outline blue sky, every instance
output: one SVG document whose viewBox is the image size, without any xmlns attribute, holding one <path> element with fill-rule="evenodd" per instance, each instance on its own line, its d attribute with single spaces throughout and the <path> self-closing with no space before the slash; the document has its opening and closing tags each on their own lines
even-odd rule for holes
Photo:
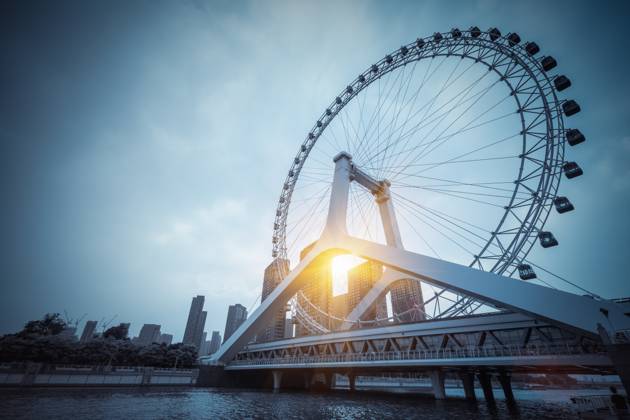
<svg viewBox="0 0 630 420">
<path fill-rule="evenodd" d="M 308 129 L 337 92 L 372 62 L 417 37 L 473 25 L 518 32 L 524 40 L 537 41 L 544 53 L 553 55 L 573 82 L 570 95 L 579 101 L 583 112 L 570 120 L 587 135 L 587 143 L 567 151 L 585 169 L 585 176 L 560 186 L 576 206 L 576 212 L 550 219 L 549 225 L 562 245 L 534 256 L 543 266 L 605 296 L 628 296 L 627 261 L 630 256 L 628 208 L 630 195 L 630 116 L 627 105 L 630 83 L 627 74 L 630 39 L 622 32 L 630 15 L 627 2 L 429 2 L 118 2 L 49 2 L 5 2 L 0 8 L 0 129 L 1 247 L 0 334 L 17 330 L 28 320 L 56 311 L 98 320 L 118 314 L 117 321 L 131 322 L 134 335 L 144 323 L 158 323 L 180 340 L 192 296 L 206 295 L 207 330 L 223 330 L 228 304 L 239 302 L 249 307 L 259 292 L 263 269 L 270 260 L 270 241 L 277 198 L 291 161 Z"/>
</svg>

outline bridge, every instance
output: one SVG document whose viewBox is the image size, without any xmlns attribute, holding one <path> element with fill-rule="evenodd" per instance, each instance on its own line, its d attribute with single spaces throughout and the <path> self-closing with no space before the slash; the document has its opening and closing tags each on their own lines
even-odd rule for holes
<svg viewBox="0 0 630 420">
<path fill-rule="evenodd" d="M 608 347 L 618 345 L 625 346 L 630 332 L 630 310 L 616 302 L 577 295 L 478 270 L 406 251 L 396 246 L 397 231 L 391 198 L 381 207 L 383 224 L 389 231 L 390 245 L 383 245 L 348 236 L 345 232 L 345 209 L 349 184 L 367 178 L 352 164 L 350 155 L 343 153 L 335 157 L 336 166 L 327 226 L 321 238 L 313 248 L 214 355 L 200 359 L 203 364 L 219 367 L 227 372 L 272 371 L 275 388 L 281 388 L 282 372 L 297 371 L 311 375 L 315 372 L 326 372 L 329 386 L 331 372 L 349 375 L 351 385 L 357 375 L 388 371 L 422 371 L 430 373 L 436 398 L 444 398 L 444 372 L 456 372 L 464 378 L 467 395 L 472 398 L 472 375 L 476 373 L 487 397 L 492 393 L 488 375 L 497 374 L 509 397 L 509 373 L 516 372 L 614 373 L 619 367 L 618 356 L 612 357 Z M 399 278 L 417 278 L 491 304 L 500 310 L 492 313 L 360 329 L 349 329 L 323 334 L 262 343 L 250 343 L 257 333 L 273 320 L 273 316 L 309 279 L 309 272 L 322 264 L 329 264 L 333 256 L 348 252 L 383 264 L 396 275 L 382 274 L 389 282 Z M 365 184 L 380 186 L 379 194 L 386 194 L 386 183 Z"/>
<path fill-rule="evenodd" d="M 405 250 L 388 178 L 376 178 L 372 168 L 359 166 L 350 153 L 342 151 L 335 156 L 327 213 L 322 233 L 293 269 L 282 270 L 282 280 L 262 301 L 260 305 L 215 354 L 200 359 L 202 366 L 200 382 L 217 386 L 239 382 L 239 378 L 268 378 L 276 390 L 288 385 L 309 387 L 318 376 L 326 386 L 331 386 L 333 374 L 346 375 L 353 389 L 356 377 L 387 372 L 423 372 L 430 376 L 435 398 L 445 398 L 444 376 L 453 373 L 461 378 L 467 397 L 473 399 L 476 376 L 487 400 L 493 400 L 491 377 L 497 376 L 508 400 L 513 400 L 509 376 L 516 372 L 545 372 L 619 374 L 626 389 L 630 389 L 630 308 L 627 303 L 604 299 L 593 294 L 581 295 L 526 281 L 532 278 L 531 267 L 518 262 L 525 260 L 522 251 L 532 238 L 538 238 L 544 248 L 558 244 L 555 238 L 534 221 L 524 220 L 512 243 L 519 244 L 500 271 L 484 271 L 479 254 L 475 256 L 475 266 L 467 266 Z M 256 334 L 274 322 L 274 317 L 338 255 L 351 254 L 384 267 L 381 276 L 337 328 L 329 329 L 320 325 L 303 311 L 298 313 L 313 327 L 311 335 L 256 343 Z M 504 58 L 494 56 L 488 70 L 499 72 L 504 59 L 506 71 L 518 71 L 515 63 L 537 53 L 538 47 L 530 43 L 516 51 L 520 36 L 501 37 L 496 29 L 490 30 L 482 42 L 480 30 L 472 28 L 464 34 L 460 31 L 434 36 L 403 47 L 366 71 L 338 97 L 309 134 L 284 185 L 274 229 L 283 232 L 290 195 L 303 164 L 318 137 L 343 106 L 384 69 L 410 63 L 413 49 L 417 59 L 424 54 L 470 57 L 467 49 L 477 44 L 480 49 L 473 58 L 478 62 L 486 59 L 480 47 L 489 43 L 495 56 L 507 52 Z M 455 296 L 451 306 L 439 316 L 429 316 L 423 310 L 429 299 L 417 308 L 422 315 L 409 322 L 392 319 L 366 326 L 361 324 L 362 318 L 396 282 L 403 280 L 422 282 L 440 290 L 431 300 L 446 294 Z M 565 131 L 562 121 L 537 140 L 537 150 L 547 149 L 540 172 L 545 191 L 528 194 L 531 205 L 529 213 L 548 211 L 552 201 L 560 213 L 573 208 L 565 197 L 556 197 L 557 184 L 553 184 L 562 171 L 570 178 L 578 175 L 575 163 L 569 168 L 557 150 L 559 140 L 577 143 L 575 130 Z M 348 227 L 348 206 L 351 184 L 371 194 L 377 207 L 385 238 L 385 244 L 350 235 Z M 574 101 L 558 102 L 555 91 L 564 90 L 566 83 L 552 85 L 545 72 L 556 65 L 547 58 L 531 64 L 535 69 L 520 76 L 522 81 L 539 75 L 544 82 L 536 83 L 543 95 L 555 104 L 546 110 L 548 118 L 535 117 L 531 124 L 551 124 L 577 112 Z M 530 104 L 534 89 L 510 87 L 512 96 L 527 95 Z M 508 266 L 523 272 L 520 280 L 506 275 Z M 508 253 L 492 231 L 493 244 Z M 526 175 L 518 175 L 517 186 L 527 183 Z M 515 208 L 516 191 L 505 212 Z M 501 74 L 501 80 L 509 80 L 516 76 Z M 464 52 L 457 52 L 463 39 Z M 527 107 L 520 104 L 518 113 Z M 525 128 L 519 134 L 527 135 Z"/>
</svg>

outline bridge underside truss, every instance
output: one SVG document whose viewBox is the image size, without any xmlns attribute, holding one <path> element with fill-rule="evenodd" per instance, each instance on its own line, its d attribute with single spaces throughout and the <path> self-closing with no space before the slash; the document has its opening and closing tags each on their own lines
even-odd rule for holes
<svg viewBox="0 0 630 420">
<path fill-rule="evenodd" d="M 318 336 L 249 345 L 227 364 L 226 370 L 293 369 L 314 368 L 398 370 L 402 368 L 429 369 L 436 366 L 455 369 L 473 369 L 477 367 L 526 372 L 542 372 L 550 370 L 578 373 L 610 373 L 613 367 L 600 340 L 567 331 L 552 325 L 541 323 L 517 314 L 503 313 L 469 317 L 454 320 L 436 321 L 354 331 L 350 334 L 335 333 Z"/>
</svg>

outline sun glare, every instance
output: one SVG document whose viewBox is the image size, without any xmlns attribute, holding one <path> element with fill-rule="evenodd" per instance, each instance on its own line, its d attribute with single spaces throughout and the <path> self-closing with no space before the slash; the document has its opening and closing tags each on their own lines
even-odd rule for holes
<svg viewBox="0 0 630 420">
<path fill-rule="evenodd" d="M 336 296 L 347 292 L 347 274 L 349 270 L 365 261 L 363 258 L 348 254 L 334 257 L 332 260 L 333 288 L 333 295 Z"/>
</svg>

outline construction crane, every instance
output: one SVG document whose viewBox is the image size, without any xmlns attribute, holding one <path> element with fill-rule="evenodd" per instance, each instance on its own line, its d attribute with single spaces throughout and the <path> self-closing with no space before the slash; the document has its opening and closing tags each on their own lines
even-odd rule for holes
<svg viewBox="0 0 630 420">
<path fill-rule="evenodd" d="M 108 326 L 117 318 L 118 314 L 115 314 L 112 318 L 107 321 L 105 321 L 105 317 L 102 318 L 100 322 L 101 326 L 102 332 L 103 333 L 107 330 Z"/>
</svg>

